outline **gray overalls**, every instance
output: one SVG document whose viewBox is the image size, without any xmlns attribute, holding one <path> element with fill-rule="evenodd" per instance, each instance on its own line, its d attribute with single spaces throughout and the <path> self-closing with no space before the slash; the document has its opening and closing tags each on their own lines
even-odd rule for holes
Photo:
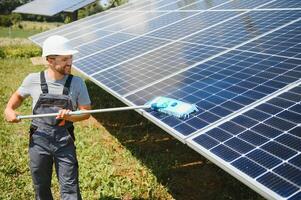
<svg viewBox="0 0 301 200">
<path fill-rule="evenodd" d="M 77 200 L 81 198 L 78 181 L 78 166 L 73 137 L 70 130 L 73 128 L 73 124 L 66 121 L 65 125 L 61 126 L 58 124 L 63 120 L 58 120 L 53 117 L 46 117 L 42 118 L 36 118 L 32 120 L 31 133 L 29 145 L 30 167 L 35 191 L 36 199 L 41 200 L 52 200 L 53 198 L 51 192 L 51 182 L 53 163 L 54 161 L 57 176 L 60 184 L 61 198 L 65 200 Z M 41 114 L 57 112 L 63 108 L 73 110 L 72 102 L 69 93 L 72 75 L 69 75 L 64 86 L 63 93 L 62 95 L 50 94 L 48 92 L 48 87 L 45 78 L 44 70 L 40 75 L 41 87 L 42 92 L 33 110 L 33 114 Z"/>
</svg>

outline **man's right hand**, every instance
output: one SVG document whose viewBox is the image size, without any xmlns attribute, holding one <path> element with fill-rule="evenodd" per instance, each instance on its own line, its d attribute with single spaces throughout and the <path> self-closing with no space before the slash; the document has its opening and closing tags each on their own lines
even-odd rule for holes
<svg viewBox="0 0 301 200">
<path fill-rule="evenodd" d="M 5 118 L 7 122 L 13 123 L 17 123 L 21 121 L 22 120 L 17 119 L 17 113 L 12 109 L 6 108 L 4 114 L 5 114 Z"/>
<path fill-rule="evenodd" d="M 17 90 L 11 97 L 8 102 L 5 110 L 4 113 L 6 121 L 10 122 L 11 123 L 16 123 L 22 121 L 16 118 L 18 113 L 15 112 L 15 111 L 21 104 L 23 100 L 23 98 L 19 93 Z"/>
</svg>

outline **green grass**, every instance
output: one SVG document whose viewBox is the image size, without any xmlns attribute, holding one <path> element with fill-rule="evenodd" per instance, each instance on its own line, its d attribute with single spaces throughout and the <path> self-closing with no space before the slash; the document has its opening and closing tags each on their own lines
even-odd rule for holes
<svg viewBox="0 0 301 200">
<path fill-rule="evenodd" d="M 10 28 L 4 27 L 0 27 L 0 37 L 18 38 L 26 38 L 30 36 L 38 33 L 42 31 L 39 30 L 30 30 L 30 31 L 22 29 L 16 28 Z"/>
<path fill-rule="evenodd" d="M 95 115 L 89 120 L 76 124 L 76 143 L 80 174 L 80 183 L 83 199 L 175 199 L 193 200 L 191 199 L 259 200 L 263 198 L 228 174 L 185 145 L 180 142 L 132 110 L 119 113 L 106 113 Z M 28 133 L 29 121 L 25 120 L 17 124 L 10 124 L 4 121 L 2 117 L 0 121 L 0 199 L 34 199 L 32 184 L 28 164 Z M 27 73 L 43 70 L 45 66 L 34 66 L 30 63 L 29 58 L 6 58 L 0 60 L 0 110 L 2 114 L 10 95 L 18 88 Z M 115 107 L 124 105 L 90 81 L 86 80 L 87 86 L 92 100 L 93 108 Z M 23 114 L 31 114 L 31 102 L 28 98 L 18 110 Z M 55 199 L 59 199 L 59 187 L 54 173 L 53 178 L 53 192 Z"/>
<path fill-rule="evenodd" d="M 167 188 L 160 184 L 157 179 L 151 171 L 132 155 L 131 151 L 126 148 L 102 126 L 97 122 L 92 119 L 88 121 L 80 123 L 76 126 L 76 140 L 78 156 L 80 167 L 80 178 L 82 194 L 84 199 L 120 199 L 124 198 L 145 199 L 172 199 L 171 195 L 167 192 Z M 33 190 L 31 184 L 31 180 L 28 165 L 28 133 L 29 121 L 25 120 L 18 124 L 12 124 L 6 123 L 1 117 L 0 126 L 0 159 L 1 163 L 0 168 L 0 199 L 33 199 Z M 32 66 L 28 58 L 6 59 L 0 60 L 1 90 L 1 95 L 0 99 L 1 105 L 1 112 L 3 113 L 6 103 L 10 96 L 18 87 L 21 83 L 23 79 L 28 73 L 42 70 L 44 66 Z M 27 99 L 18 111 L 24 114 L 29 114 L 31 105 L 30 99 Z M 58 184 L 54 174 L 53 183 L 53 191 L 54 195 L 58 200 L 59 196 Z"/>
<path fill-rule="evenodd" d="M 0 39 L 1 37 L 16 38 L 27 38 L 32 35 L 57 27 L 63 24 L 61 23 L 55 23 L 35 22 L 27 21 L 23 21 L 21 22 L 20 23 L 20 27 L 19 27 L 16 25 L 10 28 L 6 27 L 0 27 Z"/>
</svg>

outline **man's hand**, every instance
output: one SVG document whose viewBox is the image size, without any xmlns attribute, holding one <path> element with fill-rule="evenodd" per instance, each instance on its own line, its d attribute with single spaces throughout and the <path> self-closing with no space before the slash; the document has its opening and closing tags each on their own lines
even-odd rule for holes
<svg viewBox="0 0 301 200">
<path fill-rule="evenodd" d="M 61 111 L 60 109 L 58 116 L 57 114 L 56 119 L 60 119 L 69 120 L 70 122 L 70 117 L 72 117 L 68 114 L 72 111 L 68 109 L 62 109 Z"/>
<path fill-rule="evenodd" d="M 69 113 L 72 111 L 67 109 L 66 109 L 62 109 L 58 112 L 60 113 L 56 116 L 56 119 L 63 119 L 63 120 L 60 124 L 60 125 L 64 125 L 66 119 L 68 121 L 75 122 L 85 120 L 89 118 L 90 116 L 90 114 L 71 115 Z M 90 110 L 91 108 L 91 106 L 89 105 L 80 105 L 78 106 L 79 110 Z"/>
<path fill-rule="evenodd" d="M 65 124 L 65 122 L 66 120 L 71 121 L 71 115 L 69 115 L 69 111 L 70 112 L 72 111 L 68 109 L 62 109 L 61 111 L 60 109 L 58 116 L 57 114 L 56 119 L 63 119 L 59 124 L 59 126 L 64 126 Z"/>
<path fill-rule="evenodd" d="M 21 104 L 23 100 L 23 97 L 16 91 L 11 97 L 8 102 L 5 110 L 4 113 L 6 121 L 7 121 L 11 123 L 16 123 L 22 121 L 17 119 L 17 114 L 15 111 Z"/>
<path fill-rule="evenodd" d="M 17 123 L 21 121 L 22 120 L 17 119 L 17 113 L 12 109 L 6 108 L 4 114 L 5 114 L 5 118 L 7 122 L 13 123 Z"/>
</svg>

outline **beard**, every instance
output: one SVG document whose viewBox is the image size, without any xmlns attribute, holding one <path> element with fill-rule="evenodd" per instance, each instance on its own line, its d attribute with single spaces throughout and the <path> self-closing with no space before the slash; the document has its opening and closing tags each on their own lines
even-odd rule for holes
<svg viewBox="0 0 301 200">
<path fill-rule="evenodd" d="M 63 75 L 67 75 L 71 74 L 71 66 L 69 65 L 65 65 L 67 66 L 56 66 L 55 69 L 57 72 Z"/>
</svg>

